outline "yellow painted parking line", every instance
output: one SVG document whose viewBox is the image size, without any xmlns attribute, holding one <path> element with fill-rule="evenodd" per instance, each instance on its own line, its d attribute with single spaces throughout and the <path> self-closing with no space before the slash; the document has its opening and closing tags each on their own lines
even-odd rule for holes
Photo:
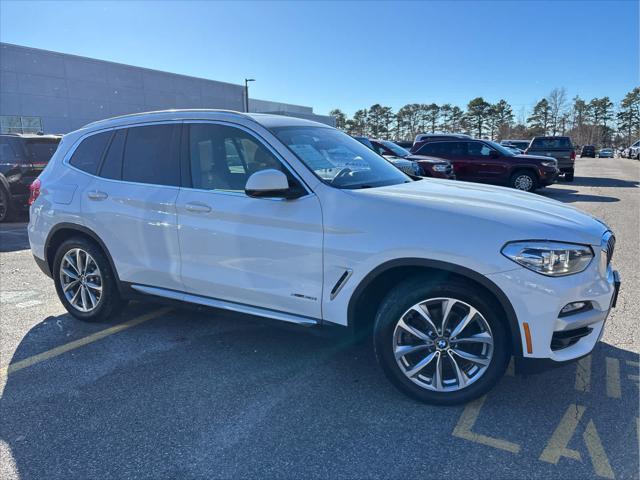
<svg viewBox="0 0 640 480">
<path fill-rule="evenodd" d="M 547 445 L 540 456 L 540 460 L 553 464 L 557 464 L 561 457 L 567 457 L 576 460 L 581 461 L 581 457 L 580 452 L 568 448 L 567 446 L 574 433 L 581 418 L 585 411 L 585 407 L 573 404 L 569 406 L 558 426 L 552 435 Z"/>
<path fill-rule="evenodd" d="M 518 454 L 521 448 L 518 444 L 501 439 L 473 432 L 472 430 L 480 413 L 481 408 L 486 399 L 486 395 L 468 404 L 465 408 L 452 434 L 453 436 L 471 441 L 477 443 Z"/>
<path fill-rule="evenodd" d="M 158 317 L 170 311 L 172 309 L 167 307 L 137 317 L 125 322 L 121 323 L 79 339 L 62 345 L 41 353 L 24 359 L 0 369 L 0 371 L 7 376 L 16 372 L 44 361 L 97 341 L 106 337 L 122 331 Z"/>
<path fill-rule="evenodd" d="M 576 404 L 570 404 L 566 411 L 558 426 L 549 440 L 539 459 L 543 461 L 557 465 L 561 457 L 565 457 L 582 462 L 582 457 L 579 451 L 567 448 L 587 408 Z M 615 479 L 614 474 L 594 423 L 592 419 L 590 419 L 582 436 L 592 463 L 595 472 L 598 476 L 610 479 Z"/>
<path fill-rule="evenodd" d="M 585 431 L 583 434 L 583 438 L 587 447 L 596 474 L 602 477 L 610 479 L 614 479 L 615 477 L 607 456 L 602 445 L 602 443 L 595 427 L 593 420 L 589 420 Z"/>
<path fill-rule="evenodd" d="M 579 360 L 576 366 L 575 390 L 582 392 L 589 392 L 591 388 L 591 367 L 592 359 L 590 355 Z"/>
<path fill-rule="evenodd" d="M 606 385 L 607 397 L 621 399 L 620 365 L 619 360 L 614 358 L 606 357 Z"/>
</svg>

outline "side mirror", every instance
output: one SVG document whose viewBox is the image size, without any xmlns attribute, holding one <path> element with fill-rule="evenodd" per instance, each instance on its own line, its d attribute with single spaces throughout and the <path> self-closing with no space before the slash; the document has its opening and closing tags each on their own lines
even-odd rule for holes
<svg viewBox="0 0 640 480">
<path fill-rule="evenodd" d="M 245 187 L 245 192 L 248 196 L 257 198 L 264 197 L 293 199 L 301 196 L 299 190 L 290 188 L 287 177 L 283 172 L 275 169 L 265 169 L 252 174 L 247 181 Z"/>
</svg>

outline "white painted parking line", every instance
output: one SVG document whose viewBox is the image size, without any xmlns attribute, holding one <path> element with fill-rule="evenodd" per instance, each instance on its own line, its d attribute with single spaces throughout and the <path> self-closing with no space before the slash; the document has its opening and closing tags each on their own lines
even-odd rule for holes
<svg viewBox="0 0 640 480">
<path fill-rule="evenodd" d="M 592 359 L 590 355 L 583 358 L 577 363 L 576 367 L 575 386 L 575 390 L 582 392 L 589 392 L 591 389 L 591 369 Z"/>
<path fill-rule="evenodd" d="M 617 399 L 621 398 L 620 371 L 620 364 L 619 360 L 614 358 L 606 357 L 606 389 L 608 397 Z"/>
</svg>

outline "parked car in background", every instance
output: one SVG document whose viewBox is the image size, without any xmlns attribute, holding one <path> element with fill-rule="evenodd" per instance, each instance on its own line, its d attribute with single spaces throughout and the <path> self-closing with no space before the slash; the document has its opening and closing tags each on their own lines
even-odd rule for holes
<svg viewBox="0 0 640 480">
<path fill-rule="evenodd" d="M 594 145 L 586 145 L 581 147 L 580 154 L 581 157 L 590 158 L 595 158 L 596 156 L 596 149 Z"/>
<path fill-rule="evenodd" d="M 533 138 L 529 146 L 525 152 L 528 155 L 534 155 L 552 157 L 557 160 L 560 173 L 563 174 L 565 181 L 573 181 L 574 178 L 576 153 L 570 138 L 566 136 L 540 136 Z"/>
<path fill-rule="evenodd" d="M 407 174 L 415 176 L 422 176 L 422 170 L 418 164 L 410 160 L 404 159 L 400 157 L 395 156 L 393 157 L 383 157 L 397 168 Z M 371 141 L 368 137 L 358 136 L 352 137 L 378 154 L 378 152 Z"/>
<path fill-rule="evenodd" d="M 435 133 L 429 133 L 425 134 L 418 134 L 415 139 L 414 143 L 410 150 L 414 154 L 420 147 L 426 143 L 436 141 L 450 140 L 463 139 L 471 139 L 472 137 L 468 135 L 464 134 Z"/>
<path fill-rule="evenodd" d="M 499 144 L 491 141 L 462 138 L 454 140 L 427 142 L 420 147 L 415 154 L 447 159 L 452 163 L 457 180 L 497 184 L 531 192 L 538 188 L 552 184 L 558 175 L 557 161 L 552 157 L 517 154 Z"/>
<path fill-rule="evenodd" d="M 452 165 L 449 161 L 437 158 L 419 155 L 412 155 L 409 151 L 390 141 L 374 139 L 370 139 L 374 149 L 378 153 L 388 159 L 399 158 L 415 162 L 421 167 L 421 176 L 450 179 L 455 181 L 455 176 Z"/>
<path fill-rule="evenodd" d="M 638 140 L 629 147 L 629 149 L 628 158 L 640 160 L 640 140 Z"/>
<path fill-rule="evenodd" d="M 530 140 L 516 139 L 505 139 L 500 142 L 501 145 L 508 147 L 513 147 L 517 148 L 523 152 L 528 148 L 530 144 Z"/>
<path fill-rule="evenodd" d="M 42 171 L 56 150 L 62 136 L 54 135 L 19 134 L 1 134 L 0 139 L 0 222 L 10 220 L 18 213 L 27 209 L 30 192 L 29 187 Z"/>
<path fill-rule="evenodd" d="M 614 150 L 611 148 L 604 148 L 599 150 L 598 155 L 599 158 L 614 158 Z"/>
<path fill-rule="evenodd" d="M 513 357 L 516 372 L 558 365 L 587 356 L 598 343 L 621 283 L 612 263 L 615 238 L 606 224 L 568 205 L 542 197 L 490 186 L 409 177 L 391 166 L 382 157 L 339 130 L 315 122 L 287 116 L 203 110 L 174 110 L 125 116 L 96 122 L 65 136 L 49 167 L 38 178 L 41 188 L 30 209 L 29 242 L 36 264 L 53 280 L 60 302 L 74 318 L 92 322 L 111 320 L 130 298 L 168 299 L 264 317 L 309 328 L 340 327 L 370 341 L 382 370 L 397 388 L 419 401 L 443 405 L 465 403 L 481 397 L 498 383 Z M 238 382 L 245 382 L 242 369 L 235 369 Z M 548 391 L 558 388 L 550 379 Z"/>
</svg>

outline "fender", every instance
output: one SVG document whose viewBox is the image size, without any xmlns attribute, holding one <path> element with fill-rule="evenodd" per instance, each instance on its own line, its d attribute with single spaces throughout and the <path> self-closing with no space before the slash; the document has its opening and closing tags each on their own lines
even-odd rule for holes
<svg viewBox="0 0 640 480">
<path fill-rule="evenodd" d="M 49 259 L 53 252 L 49 252 L 51 241 L 57 232 L 61 230 L 72 230 L 89 237 L 99 245 L 105 254 L 108 260 L 113 273 L 114 273 L 119 290 L 122 290 L 122 283 L 110 253 L 105 244 L 95 232 L 85 226 L 73 223 L 64 222 L 55 225 L 51 230 L 48 235 L 45 242 L 45 258 L 44 260 L 47 268 L 51 273 L 53 265 L 50 264 Z"/>
<path fill-rule="evenodd" d="M 380 265 L 368 273 L 359 283 L 349 301 L 347 313 L 348 325 L 352 326 L 355 313 L 355 309 L 359 298 L 373 280 L 386 271 L 398 267 L 425 267 L 442 270 L 456 274 L 478 283 L 491 292 L 498 301 L 505 312 L 512 335 L 512 345 L 514 357 L 522 356 L 522 345 L 520 328 L 514 308 L 508 298 L 500 288 L 485 276 L 475 271 L 462 266 L 441 261 L 421 258 L 403 258 L 391 260 Z"/>
</svg>

